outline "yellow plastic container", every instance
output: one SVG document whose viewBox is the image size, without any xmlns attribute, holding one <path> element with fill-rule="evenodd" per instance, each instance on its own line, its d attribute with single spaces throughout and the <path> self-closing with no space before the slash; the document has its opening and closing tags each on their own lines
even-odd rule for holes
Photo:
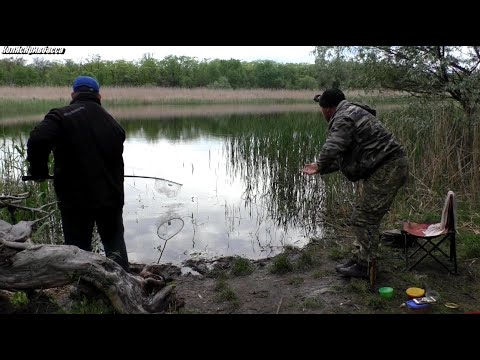
<svg viewBox="0 0 480 360">
<path fill-rule="evenodd" d="M 421 288 L 412 287 L 407 289 L 406 292 L 410 300 L 416 298 L 423 297 L 425 294 L 425 290 Z"/>
</svg>

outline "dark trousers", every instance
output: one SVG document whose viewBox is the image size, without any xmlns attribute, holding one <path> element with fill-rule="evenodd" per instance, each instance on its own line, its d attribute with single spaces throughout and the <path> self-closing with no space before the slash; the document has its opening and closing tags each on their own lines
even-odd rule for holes
<svg viewBox="0 0 480 360">
<path fill-rule="evenodd" d="M 124 239 L 123 212 L 123 207 L 110 207 L 112 208 L 89 209 L 60 209 L 64 237 L 66 245 L 74 245 L 83 250 L 92 251 L 92 237 L 94 224 L 96 224 L 107 258 L 108 257 L 120 264 L 125 270 L 129 270 L 128 256 Z"/>
</svg>

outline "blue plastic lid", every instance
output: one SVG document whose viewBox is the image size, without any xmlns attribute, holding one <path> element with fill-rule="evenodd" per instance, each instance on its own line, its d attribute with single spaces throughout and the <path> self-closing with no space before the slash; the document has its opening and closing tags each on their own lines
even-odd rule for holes
<svg viewBox="0 0 480 360">
<path fill-rule="evenodd" d="M 410 300 L 406 302 L 406 304 L 409 308 L 416 309 L 421 309 L 426 307 L 430 307 L 433 305 L 431 304 L 417 304 L 412 300 Z"/>
</svg>

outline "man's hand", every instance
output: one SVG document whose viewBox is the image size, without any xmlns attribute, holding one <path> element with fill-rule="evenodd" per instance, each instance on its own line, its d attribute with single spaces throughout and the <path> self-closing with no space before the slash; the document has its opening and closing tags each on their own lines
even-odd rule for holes
<svg viewBox="0 0 480 360">
<path fill-rule="evenodd" d="M 304 168 L 300 171 L 303 171 L 301 172 L 307 175 L 312 175 L 320 172 L 319 171 L 318 165 L 315 161 L 314 163 L 305 164 Z"/>
</svg>

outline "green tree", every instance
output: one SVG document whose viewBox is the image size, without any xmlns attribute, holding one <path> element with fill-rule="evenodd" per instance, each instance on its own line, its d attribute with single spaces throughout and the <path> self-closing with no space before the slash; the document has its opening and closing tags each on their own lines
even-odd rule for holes
<svg viewBox="0 0 480 360">
<path fill-rule="evenodd" d="M 230 89 L 232 88 L 229 82 L 227 77 L 223 76 L 221 76 L 221 77 L 210 84 L 209 83 L 208 88 L 221 89 Z"/>
<path fill-rule="evenodd" d="M 480 101 L 480 46 L 368 46 L 364 47 L 316 47 L 314 51 L 317 63 L 323 63 L 346 56 L 356 60 L 364 65 L 366 70 L 364 75 L 371 80 L 373 85 L 380 84 L 383 88 L 405 91 L 413 95 L 434 97 L 442 99 L 451 98 L 458 102 L 469 117 L 477 112 Z"/>
<path fill-rule="evenodd" d="M 161 81 L 158 85 L 172 87 L 186 87 L 191 88 L 200 84 L 204 86 L 206 81 L 204 77 L 202 76 L 201 80 L 198 80 L 199 68 L 198 62 L 195 58 L 184 56 L 166 56 L 163 60 L 159 61 L 159 72 Z M 205 74 L 202 68 L 203 76 Z"/>
<path fill-rule="evenodd" d="M 144 54 L 142 58 L 139 62 L 138 73 L 138 85 L 159 85 L 161 82 L 161 77 L 159 64 L 152 54 Z"/>
<path fill-rule="evenodd" d="M 112 80 L 112 85 L 121 86 L 134 85 L 138 85 L 138 68 L 133 63 L 122 60 L 117 60 L 112 62 L 109 68 L 111 72 Z"/>
<path fill-rule="evenodd" d="M 222 76 L 226 78 L 229 85 L 233 88 L 237 88 L 241 87 L 244 82 L 245 76 L 245 71 L 242 65 L 241 61 L 232 59 L 228 60 L 216 60 L 219 65 L 219 71 L 222 75 Z"/>
<path fill-rule="evenodd" d="M 318 83 L 316 79 L 311 76 L 310 76 L 307 75 L 300 78 L 299 79 L 297 83 L 298 83 L 298 88 L 303 89 L 311 89 L 311 90 L 319 88 L 318 87 Z"/>
<path fill-rule="evenodd" d="M 275 62 L 268 60 L 263 61 L 258 61 L 254 62 L 254 74 L 256 82 L 257 87 L 263 88 L 267 88 L 276 89 L 284 88 L 284 84 L 279 64 Z"/>
</svg>

